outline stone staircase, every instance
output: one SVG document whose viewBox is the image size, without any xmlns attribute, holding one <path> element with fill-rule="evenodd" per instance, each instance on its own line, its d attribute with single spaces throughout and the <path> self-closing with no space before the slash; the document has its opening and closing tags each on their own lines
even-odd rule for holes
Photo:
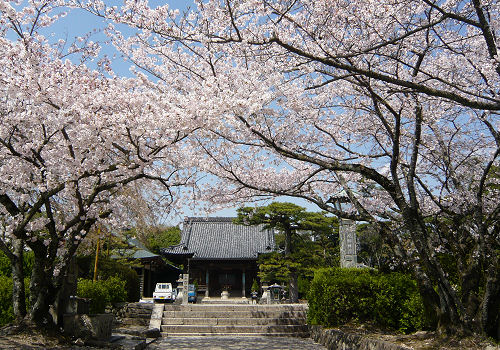
<svg viewBox="0 0 500 350">
<path fill-rule="evenodd" d="M 200 304 L 178 305 L 165 304 L 163 308 L 161 320 L 161 331 L 163 336 L 190 336 L 213 335 L 248 336 L 264 335 L 269 336 L 284 336 L 309 337 L 309 332 L 306 319 L 307 304 L 300 304 L 263 305 L 225 304 Z"/>
</svg>

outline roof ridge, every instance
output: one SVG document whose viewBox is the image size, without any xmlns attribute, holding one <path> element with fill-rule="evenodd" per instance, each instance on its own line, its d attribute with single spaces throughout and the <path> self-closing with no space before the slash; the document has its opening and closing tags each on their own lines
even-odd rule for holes
<svg viewBox="0 0 500 350">
<path fill-rule="evenodd" d="M 233 222 L 234 219 L 236 219 L 236 217 L 187 217 L 183 220 L 186 222 Z"/>
</svg>

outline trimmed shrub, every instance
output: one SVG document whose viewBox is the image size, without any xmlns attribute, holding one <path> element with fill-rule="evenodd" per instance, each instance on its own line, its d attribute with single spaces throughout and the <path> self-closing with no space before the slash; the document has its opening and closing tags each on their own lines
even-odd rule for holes
<svg viewBox="0 0 500 350">
<path fill-rule="evenodd" d="M 91 299 L 90 306 L 90 313 L 95 314 L 104 313 L 106 306 L 110 303 L 121 302 L 126 300 L 127 295 L 125 289 L 125 284 L 126 282 L 116 277 L 111 277 L 106 280 L 99 280 L 95 282 L 89 279 L 78 279 L 77 294 L 79 297 Z"/>
<path fill-rule="evenodd" d="M 310 324 L 319 324 L 329 327 L 341 325 L 352 321 L 365 322 L 373 322 L 380 326 L 395 329 L 406 333 L 425 328 L 426 323 L 422 301 L 417 289 L 416 282 L 407 275 L 396 273 L 385 274 L 372 270 L 325 268 L 316 271 L 308 294 L 309 308 L 308 316 Z"/>
</svg>

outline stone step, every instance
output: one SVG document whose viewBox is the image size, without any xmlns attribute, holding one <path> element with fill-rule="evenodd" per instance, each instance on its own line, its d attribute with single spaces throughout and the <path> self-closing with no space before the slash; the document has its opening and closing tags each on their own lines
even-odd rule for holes
<svg viewBox="0 0 500 350">
<path fill-rule="evenodd" d="M 242 304 L 241 305 L 229 304 L 228 305 L 222 304 L 217 305 L 207 304 L 193 304 L 183 305 L 168 304 L 164 305 L 164 311 L 222 311 L 226 312 L 235 311 L 252 311 L 256 312 L 279 311 L 307 311 L 307 306 L 303 304 L 292 304 L 270 305 L 254 305 L 250 304 L 246 305 Z"/>
<path fill-rule="evenodd" d="M 162 325 L 303 325 L 306 323 L 305 319 L 297 318 L 212 318 L 190 317 L 184 318 L 162 318 Z"/>
<path fill-rule="evenodd" d="M 170 335 L 174 333 L 179 334 L 184 334 L 188 333 L 193 334 L 211 334 L 242 333 L 257 333 L 261 334 L 276 333 L 281 333 L 291 335 L 295 333 L 307 333 L 308 329 L 307 325 L 212 325 L 214 326 L 206 325 L 162 325 L 161 328 L 162 333 L 164 332 Z"/>
<path fill-rule="evenodd" d="M 163 318 L 232 318 L 230 319 L 239 318 L 297 318 L 306 319 L 306 312 L 297 310 L 298 311 L 269 311 L 265 312 L 263 311 L 234 311 L 230 312 L 222 311 L 163 311 Z"/>
<path fill-rule="evenodd" d="M 172 333 L 162 332 L 162 337 L 189 337 L 212 336 L 220 336 L 243 337 L 254 337 L 259 336 L 280 337 L 299 337 L 306 338 L 310 336 L 309 332 L 280 333 L 238 333 Z"/>
<path fill-rule="evenodd" d="M 149 326 L 150 320 L 150 316 L 152 315 L 149 315 L 149 317 L 137 318 L 139 317 L 125 317 L 121 319 L 121 324 L 125 326 L 126 325 L 148 326 Z"/>
<path fill-rule="evenodd" d="M 143 303 L 137 302 L 139 303 L 131 303 L 127 304 L 127 309 L 133 309 L 138 311 L 142 310 L 151 312 L 152 308 L 153 310 L 153 303 Z"/>
<path fill-rule="evenodd" d="M 145 327 L 134 326 L 132 327 L 121 327 L 113 329 L 113 333 L 120 334 L 136 336 L 143 336 L 145 331 L 148 329 Z"/>
<path fill-rule="evenodd" d="M 208 298 L 204 298 L 199 301 L 200 304 L 213 304 L 211 305 L 218 304 L 222 305 L 233 304 L 249 304 L 252 302 L 248 299 L 246 298 L 233 298 L 226 300 L 218 298 L 212 298 L 206 299 Z"/>
</svg>

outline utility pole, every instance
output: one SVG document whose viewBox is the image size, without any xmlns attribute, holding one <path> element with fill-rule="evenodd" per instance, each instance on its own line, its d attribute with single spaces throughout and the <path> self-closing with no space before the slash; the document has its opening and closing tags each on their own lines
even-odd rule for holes
<svg viewBox="0 0 500 350">
<path fill-rule="evenodd" d="M 93 282 L 96 282 L 97 280 L 97 272 L 99 256 L 100 248 L 100 239 L 101 227 L 99 224 L 97 234 L 98 234 L 97 241 L 96 255 L 95 260 L 94 269 Z"/>
</svg>

